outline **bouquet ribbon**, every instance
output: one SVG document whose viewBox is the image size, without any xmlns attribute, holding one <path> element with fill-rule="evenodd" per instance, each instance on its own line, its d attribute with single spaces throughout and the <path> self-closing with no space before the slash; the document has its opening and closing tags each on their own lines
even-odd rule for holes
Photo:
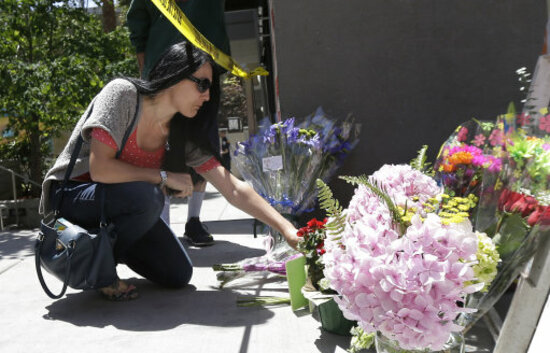
<svg viewBox="0 0 550 353">
<path fill-rule="evenodd" d="M 175 4 L 174 0 L 151 0 L 152 2 L 171 23 L 195 46 L 212 56 L 213 60 L 218 64 L 236 76 L 242 77 L 248 79 L 254 76 L 265 76 L 269 74 L 264 68 L 258 67 L 251 71 L 247 71 L 237 64 L 233 58 L 224 53 L 216 47 L 197 30 L 179 7 Z"/>
</svg>

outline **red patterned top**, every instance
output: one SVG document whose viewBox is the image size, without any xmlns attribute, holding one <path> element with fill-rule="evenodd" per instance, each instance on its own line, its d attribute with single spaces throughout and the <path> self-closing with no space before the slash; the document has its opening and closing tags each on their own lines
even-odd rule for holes
<svg viewBox="0 0 550 353">
<path fill-rule="evenodd" d="M 164 146 L 155 151 L 150 152 L 142 149 L 137 145 L 137 128 L 129 137 L 123 149 L 119 159 L 137 167 L 148 168 L 160 168 L 165 152 Z M 115 150 L 118 148 L 114 140 L 106 130 L 99 128 L 93 128 L 91 135 L 91 137 L 107 145 Z"/>
<path fill-rule="evenodd" d="M 211 157 L 209 160 L 197 167 L 194 167 L 194 169 L 197 173 L 202 174 L 207 172 L 217 167 L 217 166 L 221 166 L 221 164 L 215 157 Z"/>
<path fill-rule="evenodd" d="M 142 149 L 137 145 L 137 128 L 129 137 L 123 149 L 119 159 L 137 167 L 148 168 L 160 168 L 165 152 L 164 146 L 155 151 L 150 152 Z M 112 136 L 106 131 L 100 128 L 92 128 L 91 137 L 107 145 L 115 150 L 118 148 Z M 197 173 L 205 173 L 221 164 L 214 156 L 202 164 L 194 168 Z M 91 181 L 89 173 L 87 173 L 74 179 L 81 181 Z"/>
</svg>

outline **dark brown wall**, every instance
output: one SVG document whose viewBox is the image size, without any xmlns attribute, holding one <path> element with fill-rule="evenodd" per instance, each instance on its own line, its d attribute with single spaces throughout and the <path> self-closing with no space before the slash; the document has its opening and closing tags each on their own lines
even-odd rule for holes
<svg viewBox="0 0 550 353">
<path fill-rule="evenodd" d="M 320 104 L 334 117 L 344 117 L 351 112 L 362 125 L 361 142 L 341 170 L 340 174 L 353 175 L 373 172 L 383 164 L 408 162 L 423 144 L 430 144 L 432 157 L 443 141 L 458 124 L 473 117 L 491 119 L 505 111 L 509 102 L 521 100 L 515 70 L 523 66 L 533 73 L 536 60 L 542 48 L 546 21 L 546 0 L 274 0 L 273 5 L 279 79 L 280 101 L 283 118 L 292 116 L 301 117 L 308 115 Z M 347 204 L 352 188 L 337 180 L 331 184 L 339 198 Z"/>
</svg>

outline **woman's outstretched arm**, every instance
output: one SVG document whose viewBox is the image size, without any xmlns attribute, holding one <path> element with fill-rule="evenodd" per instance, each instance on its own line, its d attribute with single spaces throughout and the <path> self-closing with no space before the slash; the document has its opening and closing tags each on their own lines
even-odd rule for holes
<svg viewBox="0 0 550 353">
<path fill-rule="evenodd" d="M 267 224 L 277 230 L 283 235 L 290 246 L 295 249 L 299 240 L 297 236 L 297 229 L 285 218 L 281 215 L 260 196 L 246 183 L 241 181 L 234 176 L 222 166 L 217 166 L 201 175 L 217 189 L 230 203 L 257 219 Z"/>
</svg>

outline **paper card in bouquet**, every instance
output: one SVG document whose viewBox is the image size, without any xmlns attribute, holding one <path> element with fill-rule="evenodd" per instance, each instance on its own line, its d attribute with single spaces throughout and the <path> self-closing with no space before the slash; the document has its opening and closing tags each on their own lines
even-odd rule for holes
<svg viewBox="0 0 550 353">
<path fill-rule="evenodd" d="M 262 164 L 263 170 L 264 172 L 271 171 L 275 171 L 283 169 L 282 157 L 283 156 L 279 155 L 278 156 L 266 157 L 262 159 Z"/>
<path fill-rule="evenodd" d="M 287 261 L 285 265 L 291 303 L 292 310 L 296 310 L 300 308 L 304 307 L 308 305 L 308 301 L 302 293 L 301 289 L 305 285 L 306 281 L 305 256 L 301 256 L 293 260 Z"/>
</svg>

